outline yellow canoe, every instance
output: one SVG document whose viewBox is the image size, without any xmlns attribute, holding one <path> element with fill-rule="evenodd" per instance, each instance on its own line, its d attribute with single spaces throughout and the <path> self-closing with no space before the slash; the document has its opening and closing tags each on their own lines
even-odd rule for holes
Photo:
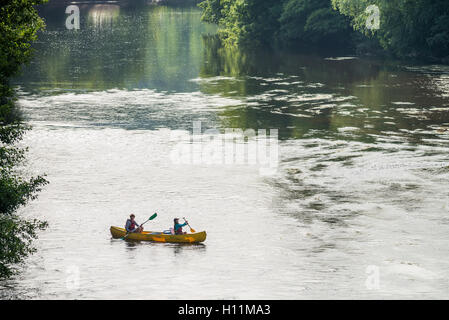
<svg viewBox="0 0 449 320">
<path fill-rule="evenodd" d="M 148 241 L 160 242 L 173 243 L 199 243 L 205 241 L 207 235 L 205 231 L 194 233 L 182 235 L 177 235 L 165 234 L 161 232 L 145 231 L 141 233 L 130 233 L 126 238 L 127 240 Z M 122 228 L 111 226 L 110 231 L 113 238 L 123 238 L 126 234 L 126 229 Z"/>
</svg>

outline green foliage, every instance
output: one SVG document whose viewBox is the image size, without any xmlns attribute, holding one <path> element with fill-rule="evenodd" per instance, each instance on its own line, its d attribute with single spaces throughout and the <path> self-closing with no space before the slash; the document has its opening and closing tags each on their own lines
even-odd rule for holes
<svg viewBox="0 0 449 320">
<path fill-rule="evenodd" d="M 254 0 L 205 0 L 200 5 L 203 9 L 203 20 L 218 24 L 220 28 L 219 35 L 226 45 L 249 44 L 253 45 L 277 43 L 279 39 L 282 44 L 293 45 L 328 47 L 338 47 L 342 48 L 356 45 L 366 51 L 376 51 L 380 45 L 383 50 L 401 58 L 414 57 L 422 59 L 449 60 L 449 6 L 446 0 L 275 0 L 260 1 Z M 368 29 L 365 24 L 371 14 L 365 10 L 371 5 L 377 5 L 380 10 L 380 30 Z M 350 24 L 361 34 L 357 37 L 350 28 Z"/>
<path fill-rule="evenodd" d="M 221 19 L 223 18 L 222 12 L 223 8 L 222 1 L 220 0 L 208 0 L 201 2 L 199 5 L 203 10 L 202 20 L 208 22 L 212 23 L 219 24 Z"/>
<path fill-rule="evenodd" d="M 288 44 L 299 44 L 306 45 L 311 44 L 320 46 L 345 45 L 351 41 L 351 29 L 348 19 L 334 11 L 329 0 L 269 0 L 265 1 L 251 0 L 206 0 L 199 5 L 203 8 L 202 20 L 218 24 L 220 37 L 226 45 L 247 44 L 254 46 L 277 43 Z"/>
<path fill-rule="evenodd" d="M 0 277 L 3 278 L 11 276 L 14 272 L 14 268 L 12 265 L 18 264 L 24 261 L 24 258 L 35 251 L 35 249 L 32 244 L 33 239 L 37 239 L 37 230 L 43 230 L 48 226 L 47 223 L 35 219 L 29 220 L 25 220 L 15 215 L 5 216 L 0 214 Z"/>
<path fill-rule="evenodd" d="M 3 84 L 10 77 L 17 73 L 21 65 L 29 60 L 31 53 L 31 42 L 36 40 L 36 32 L 44 27 L 44 22 L 38 15 L 33 6 L 47 2 L 45 0 L 7 0 L 0 8 L 0 39 L 2 39 L 0 47 L 0 82 Z"/>
<path fill-rule="evenodd" d="M 26 149 L 18 147 L 17 143 L 22 139 L 23 135 L 29 127 L 23 124 L 19 110 L 15 103 L 15 92 L 9 85 L 9 79 L 18 73 L 22 64 L 29 61 L 31 54 L 31 44 L 36 38 L 36 32 L 44 27 L 44 23 L 39 17 L 33 6 L 47 1 L 44 0 L 10 0 L 0 6 L 0 36 L 2 40 L 0 44 L 0 278 L 12 275 L 14 270 L 13 264 L 23 262 L 27 255 L 33 252 L 32 240 L 37 237 L 37 230 L 45 228 L 46 223 L 34 219 L 30 220 L 22 219 L 15 213 L 20 207 L 25 205 L 31 200 L 35 199 L 36 195 L 47 182 L 42 176 L 28 178 L 24 177 L 23 170 Z"/>
<path fill-rule="evenodd" d="M 255 0 L 205 0 L 199 5 L 204 9 L 203 16 L 203 20 L 210 22 L 217 23 L 220 27 L 219 33 L 222 40 L 227 44 L 233 45 L 236 44 L 266 44 L 270 42 L 273 36 L 279 27 L 278 18 L 282 9 L 282 1 L 276 0 L 267 0 L 263 1 Z"/>
<path fill-rule="evenodd" d="M 280 35 L 283 40 L 288 43 L 295 42 L 304 42 L 307 44 L 313 44 L 322 46 L 339 45 L 349 44 L 351 40 L 351 31 L 349 21 L 344 17 L 335 12 L 332 8 L 329 0 L 289 0 L 285 2 L 280 19 Z"/>
<path fill-rule="evenodd" d="M 443 58 L 449 56 L 449 7 L 446 0 L 332 0 L 333 6 L 343 14 L 351 18 L 354 28 L 369 36 L 373 37 L 378 40 L 382 47 L 398 57 L 417 57 L 426 59 L 433 58 Z M 376 30 L 368 30 L 366 27 L 366 22 L 368 15 L 365 11 L 368 5 L 377 5 L 380 10 L 380 29 Z"/>
</svg>

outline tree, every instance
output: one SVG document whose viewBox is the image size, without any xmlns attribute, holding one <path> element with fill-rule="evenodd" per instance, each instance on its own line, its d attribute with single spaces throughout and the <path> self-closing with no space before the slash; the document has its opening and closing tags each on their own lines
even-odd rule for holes
<svg viewBox="0 0 449 320">
<path fill-rule="evenodd" d="M 354 28 L 368 36 L 376 38 L 384 49 L 390 52 L 399 58 L 414 57 L 424 59 L 441 59 L 449 56 L 449 7 L 446 0 L 332 0 L 333 7 L 343 14 L 351 18 Z M 366 24 L 369 14 L 365 9 L 370 5 L 376 5 L 380 11 L 380 27 L 378 30 L 366 28 Z"/>
<path fill-rule="evenodd" d="M 206 0 L 199 4 L 204 9 L 203 16 L 203 21 L 216 23 L 220 26 L 219 35 L 226 45 L 245 45 L 249 44 L 253 45 L 268 44 L 272 41 L 273 37 L 279 26 L 278 20 L 282 7 L 283 0 Z"/>
<path fill-rule="evenodd" d="M 247 44 L 254 46 L 278 43 L 290 45 L 300 43 L 304 45 L 329 46 L 335 45 L 344 46 L 350 43 L 352 30 L 348 19 L 332 9 L 330 0 L 267 0 L 263 1 L 255 0 L 205 0 L 200 5 L 203 9 L 203 21 L 219 24 L 219 35 L 226 45 Z"/>
<path fill-rule="evenodd" d="M 42 176 L 27 178 L 23 171 L 26 149 L 18 147 L 17 143 L 22 139 L 24 133 L 30 129 L 23 121 L 16 103 L 15 93 L 8 80 L 19 72 L 21 65 L 29 61 L 32 52 L 31 44 L 36 38 L 37 31 L 44 28 L 44 22 L 38 15 L 34 6 L 46 2 L 46 0 L 4 0 L 0 9 L 0 36 L 2 40 L 0 44 L 0 278 L 11 276 L 15 270 L 14 264 L 23 262 L 27 255 L 35 251 L 31 241 L 37 238 L 37 231 L 46 227 L 47 223 L 34 219 L 27 220 L 18 216 L 16 210 L 25 205 L 31 200 L 35 199 L 42 186 L 48 183 Z"/>
<path fill-rule="evenodd" d="M 280 23 L 280 29 L 279 34 L 282 40 L 287 43 L 300 43 L 311 44 L 323 47 L 336 46 L 349 46 L 352 40 L 351 36 L 352 34 L 350 24 L 348 19 L 334 11 L 329 0 L 287 0 L 283 7 L 282 13 L 279 19 Z"/>
<path fill-rule="evenodd" d="M 415 58 L 422 60 L 449 61 L 449 7 L 446 0 L 268 0 L 264 1 L 254 0 L 205 0 L 200 5 L 203 9 L 203 20 L 218 24 L 220 38 L 228 45 L 250 44 L 254 46 L 265 44 L 272 45 L 279 42 L 291 46 L 333 48 L 337 49 L 356 47 L 365 53 L 377 53 L 381 50 L 402 59 Z M 366 11 L 371 6 L 376 6 L 380 12 L 380 28 L 367 28 L 367 23 L 371 18 L 373 11 Z M 351 24 L 356 32 L 351 30 Z"/>
<path fill-rule="evenodd" d="M 202 2 L 197 5 L 203 9 L 202 20 L 206 22 L 217 24 L 219 24 L 221 19 L 223 18 L 222 12 L 223 8 L 223 5 L 221 0 L 207 0 Z"/>
</svg>

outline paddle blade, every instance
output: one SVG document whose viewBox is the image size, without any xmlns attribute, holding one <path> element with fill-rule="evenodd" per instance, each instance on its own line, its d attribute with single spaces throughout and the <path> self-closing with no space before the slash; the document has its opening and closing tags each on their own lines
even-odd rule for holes
<svg viewBox="0 0 449 320">
<path fill-rule="evenodd" d="M 129 233 L 127 232 L 124 237 L 120 238 L 121 240 L 125 240 Z"/>
<path fill-rule="evenodd" d="M 152 220 L 156 218 L 157 217 L 157 213 L 155 213 L 148 219 L 151 220 Z"/>
<path fill-rule="evenodd" d="M 190 229 L 190 230 L 192 233 L 196 233 L 196 230 L 192 228 L 191 227 L 188 223 L 186 219 L 185 218 L 184 216 L 183 218 L 185 222 L 186 222 Z"/>
</svg>

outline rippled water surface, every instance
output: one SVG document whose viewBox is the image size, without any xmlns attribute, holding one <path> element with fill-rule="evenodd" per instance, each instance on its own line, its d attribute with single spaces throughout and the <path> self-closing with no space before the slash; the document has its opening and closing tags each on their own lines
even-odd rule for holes
<svg viewBox="0 0 449 320">
<path fill-rule="evenodd" d="M 265 51 L 251 52 L 220 48 L 214 36 L 216 27 L 200 22 L 201 11 L 188 7 L 110 5 L 81 5 L 81 30 L 65 30 L 65 6 L 51 6 L 40 9 L 47 20 L 47 30 L 39 36 L 34 59 L 17 81 L 23 112 L 33 127 L 23 142 L 29 146 L 30 172 L 46 173 L 50 183 L 37 200 L 23 210 L 23 214 L 48 220 L 50 225 L 36 244 L 38 252 L 30 258 L 21 274 L 11 280 L 0 282 L 0 298 L 63 299 L 222 299 L 389 298 L 449 298 L 449 183 L 449 68 L 444 66 L 416 66 L 347 57 L 313 56 Z M 194 122 L 201 121 L 202 128 L 278 129 L 279 165 L 274 174 L 264 175 L 256 164 L 178 164 L 170 157 L 180 140 L 188 141 Z M 188 217 L 193 228 L 208 231 L 207 241 L 202 245 L 136 243 L 110 239 L 109 226 L 122 226 L 131 211 L 140 222 L 156 211 L 159 216 L 145 227 L 159 231 L 170 227 L 173 216 Z"/>
</svg>

